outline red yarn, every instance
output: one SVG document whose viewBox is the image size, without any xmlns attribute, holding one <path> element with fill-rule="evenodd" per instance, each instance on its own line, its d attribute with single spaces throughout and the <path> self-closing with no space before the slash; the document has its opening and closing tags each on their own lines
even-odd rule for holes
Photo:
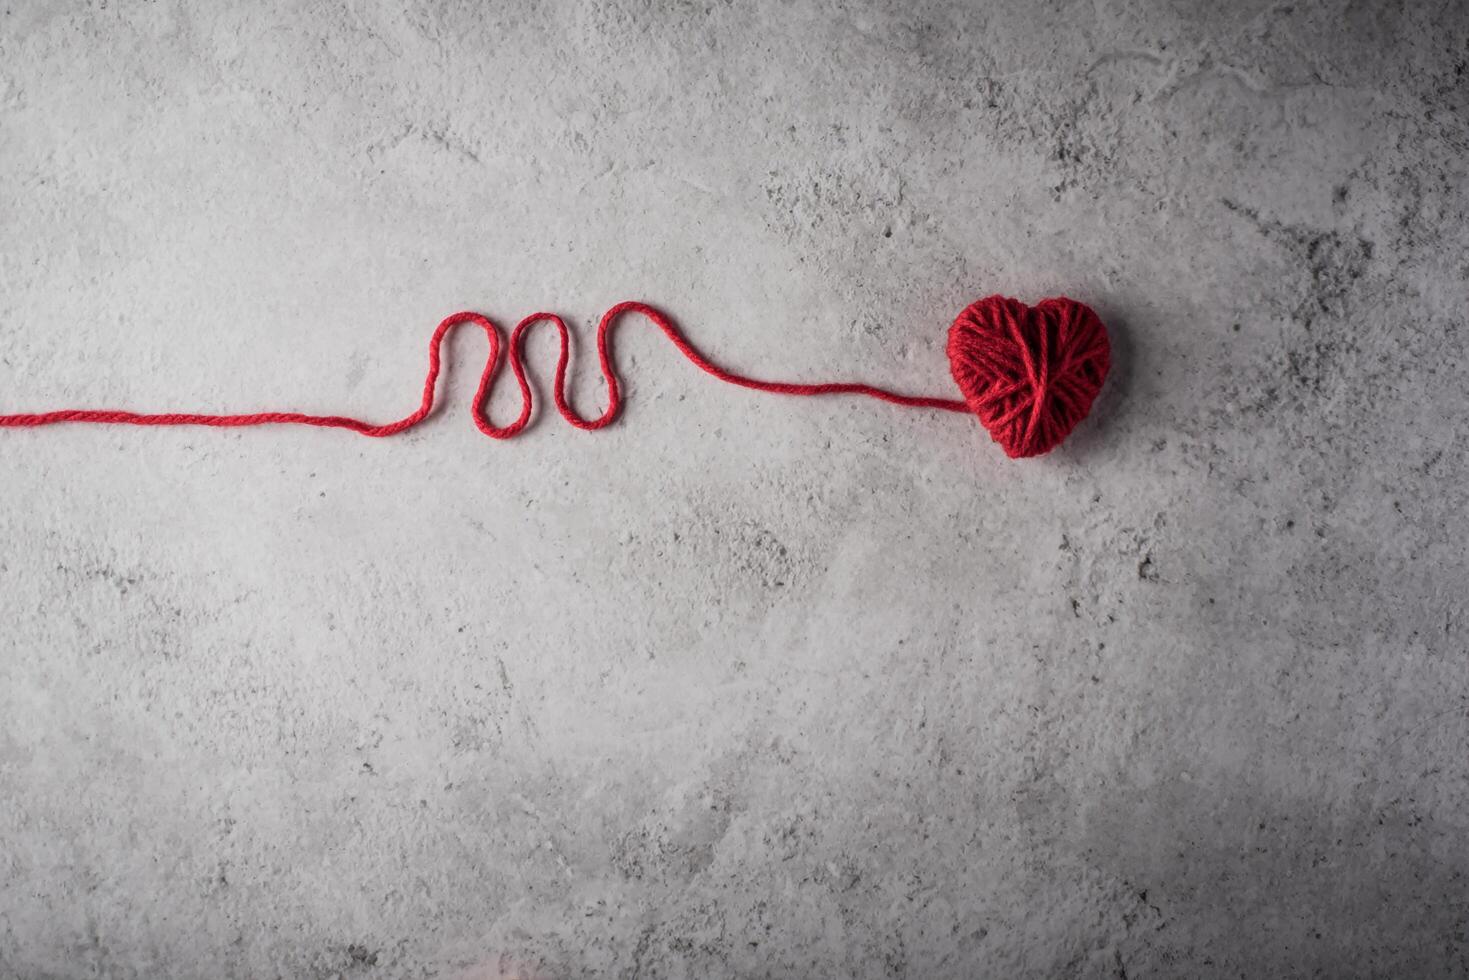
<svg viewBox="0 0 1469 980">
<path fill-rule="evenodd" d="M 1110 344 L 1104 325 L 1091 307 L 1065 297 L 1045 299 L 1034 307 L 997 294 L 977 301 L 960 313 L 950 329 L 947 351 L 953 375 L 968 405 L 1008 456 L 1015 458 L 1042 455 L 1057 446 L 1088 413 L 1110 369 Z"/>
<path fill-rule="evenodd" d="M 560 337 L 560 352 L 553 379 L 553 400 L 558 411 L 574 427 L 589 430 L 601 429 L 616 419 L 622 405 L 618 378 L 611 360 L 610 340 L 612 328 L 623 313 L 638 313 L 652 321 L 695 366 L 724 382 L 756 390 L 791 395 L 859 394 L 902 406 L 960 412 L 973 410 L 1012 456 L 1036 454 L 1054 446 L 1086 411 L 1106 372 L 1106 336 L 1091 310 L 1067 300 L 1048 300 L 1036 310 L 1049 309 L 1046 304 L 1071 304 L 1090 316 L 1101 336 L 1102 359 L 1085 361 L 1096 380 L 1082 404 L 1075 387 L 1058 386 L 1058 379 L 1083 362 L 1071 357 L 1058 369 L 1054 355 L 1048 358 L 1044 335 L 1038 354 L 1025 345 L 1025 316 L 1011 312 L 1009 330 L 1023 351 L 1006 353 L 1004 336 L 982 322 L 982 307 L 997 300 L 1027 311 L 1023 304 L 993 296 L 970 307 L 950 331 L 949 354 L 965 400 L 905 395 L 862 383 L 794 383 L 762 381 L 722 369 L 696 350 L 664 313 L 642 302 L 623 302 L 605 312 L 597 332 L 598 359 L 608 390 L 608 407 L 595 419 L 582 418 L 569 404 L 564 387 L 571 339 L 564 321 L 554 313 L 535 313 L 521 320 L 510 336 L 508 360 L 522 395 L 520 417 L 505 426 L 494 426 L 484 414 L 501 366 L 501 330 L 488 318 L 472 311 L 453 314 L 439 324 L 430 340 L 428 369 L 419 408 L 404 418 L 380 426 L 353 417 L 283 412 L 240 414 L 142 413 L 114 410 L 71 409 L 39 413 L 0 415 L 0 427 L 35 427 L 70 422 L 169 426 L 190 425 L 233 427 L 273 424 L 297 424 L 347 429 L 367 436 L 382 437 L 400 433 L 421 423 L 433 410 L 443 337 L 458 324 L 473 323 L 485 330 L 490 350 L 470 411 L 476 427 L 491 438 L 508 439 L 520 433 L 530 421 L 534 399 L 522 360 L 525 334 L 541 320 L 554 324 Z M 1002 379 L 1002 369 L 1023 367 L 1039 394 L 1023 405 L 1020 379 Z M 1053 405 L 1070 413 L 1080 404 L 1080 414 L 1063 426 L 1039 418 Z M 961 322 L 973 312 L 974 334 L 959 336 Z M 1033 404 L 1028 423 L 1018 425 L 1015 412 Z M 1030 448 L 1054 436 L 1043 448 L 1028 452 L 1012 452 L 1012 444 Z M 981 382 L 985 376 L 996 378 L 995 391 L 986 394 Z M 1020 435 L 1003 438 L 996 425 Z M 1059 351 L 1062 345 L 1052 340 L 1050 350 Z"/>
</svg>

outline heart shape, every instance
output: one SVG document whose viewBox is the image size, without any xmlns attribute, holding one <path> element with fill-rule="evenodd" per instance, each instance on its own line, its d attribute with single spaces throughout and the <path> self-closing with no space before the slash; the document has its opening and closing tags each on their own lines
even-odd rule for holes
<svg viewBox="0 0 1469 980">
<path fill-rule="evenodd" d="M 1012 298 L 996 295 L 976 301 L 958 315 L 950 329 L 947 348 L 952 374 L 967 404 L 1010 458 L 1042 455 L 1059 445 L 1088 413 L 1110 370 L 1110 344 L 1105 325 L 1089 306 L 1065 297 L 1047 298 L 1032 307 Z"/>
</svg>

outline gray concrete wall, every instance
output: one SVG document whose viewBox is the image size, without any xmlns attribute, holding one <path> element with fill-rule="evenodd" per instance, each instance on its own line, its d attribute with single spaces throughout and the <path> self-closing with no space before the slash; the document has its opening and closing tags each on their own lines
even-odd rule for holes
<svg viewBox="0 0 1469 980">
<path fill-rule="evenodd" d="M 444 313 L 473 306 L 506 321 L 549 306 L 587 325 L 624 297 L 660 303 L 720 360 L 758 374 L 795 379 L 859 378 L 947 396 L 944 329 L 974 296 L 1069 294 L 1096 306 L 1113 330 L 1118 364 L 1093 417 L 1052 457 L 1008 462 L 970 419 L 849 400 L 793 402 L 703 379 L 648 327 L 626 327 L 619 347 L 631 404 L 616 428 L 587 436 L 548 413 L 517 443 L 485 441 L 464 418 L 485 342 L 456 337 L 446 410 L 413 434 L 386 443 L 330 431 L 74 429 L 0 432 L 0 974 L 9 977 L 1437 977 L 1469 974 L 1469 519 L 1465 507 L 1469 14 L 1451 3 L 566 3 L 256 4 L 20 1 L 0 11 L 0 411 L 69 406 L 406 413 L 418 395 L 427 333 Z M 582 369 L 575 400 L 590 411 L 603 389 Z M 548 334 L 529 344 L 542 379 L 555 352 Z"/>
</svg>

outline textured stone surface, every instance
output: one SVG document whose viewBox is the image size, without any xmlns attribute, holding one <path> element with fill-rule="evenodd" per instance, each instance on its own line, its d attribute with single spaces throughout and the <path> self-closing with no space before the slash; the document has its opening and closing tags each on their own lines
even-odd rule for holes
<svg viewBox="0 0 1469 980">
<path fill-rule="evenodd" d="M 720 360 L 769 377 L 854 377 L 948 395 L 942 331 L 960 306 L 982 293 L 1069 294 L 1095 305 L 1114 330 L 1118 365 L 1093 418 L 1052 457 L 1013 464 L 968 420 L 849 400 L 794 403 L 712 384 L 646 328 L 621 335 L 631 405 L 618 427 L 589 437 L 547 416 L 517 443 L 491 444 L 463 418 L 484 341 L 457 337 L 447 411 L 408 437 L 381 443 L 338 432 L 66 429 L 0 435 L 0 976 L 22 977 L 1027 977 L 1444 976 L 1469 974 L 1469 595 L 1466 358 L 1469 14 L 1457 3 L 737 3 L 79 4 L 22 0 L 0 12 L 0 407 L 300 408 L 395 418 L 414 403 L 432 323 L 463 305 L 507 319 L 550 306 L 582 324 L 623 297 L 663 304 Z M 530 344 L 545 377 L 550 335 Z"/>
</svg>

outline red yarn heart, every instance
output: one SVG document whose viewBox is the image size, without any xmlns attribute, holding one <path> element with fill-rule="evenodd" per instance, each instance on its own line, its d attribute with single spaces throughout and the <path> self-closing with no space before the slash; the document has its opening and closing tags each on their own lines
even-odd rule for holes
<svg viewBox="0 0 1469 980">
<path fill-rule="evenodd" d="M 992 296 L 973 303 L 954 322 L 947 340 L 951 369 L 964 399 L 905 394 L 857 381 L 805 382 L 767 381 L 724 369 L 696 349 L 668 315 L 644 303 L 626 300 L 605 312 L 596 331 L 596 354 L 607 389 L 607 407 L 598 417 L 583 417 L 570 404 L 565 388 L 571 341 L 567 325 L 558 314 L 534 313 L 522 319 L 505 342 L 500 328 L 486 316 L 472 312 L 455 313 L 441 321 L 430 339 L 427 372 L 418 409 L 395 421 L 376 423 L 351 416 L 272 411 L 243 414 L 156 412 L 83 408 L 0 414 L 0 428 L 29 428 L 66 423 L 233 427 L 285 424 L 338 428 L 373 437 L 391 436 L 419 426 L 433 411 L 444 337 L 459 325 L 471 324 L 484 330 L 490 349 L 470 411 L 474 422 L 483 434 L 499 440 L 515 437 L 525 429 L 533 414 L 533 392 L 523 359 L 524 336 L 544 320 L 556 328 L 561 343 L 552 386 L 555 409 L 573 426 L 587 430 L 603 429 L 617 417 L 621 406 L 620 387 L 610 348 L 612 329 L 625 314 L 636 313 L 651 321 L 700 370 L 724 382 L 759 391 L 798 396 L 861 395 L 910 408 L 975 414 L 1010 457 L 1038 456 L 1057 446 L 1087 414 L 1108 372 L 1111 358 L 1106 330 L 1092 309 L 1067 298 L 1046 299 L 1034 308 L 1006 297 Z M 521 416 L 503 426 L 494 425 L 485 412 L 501 368 L 507 361 L 521 392 Z"/>
<path fill-rule="evenodd" d="M 1008 297 L 994 295 L 975 302 L 958 315 L 950 329 L 947 350 L 953 376 L 970 408 L 1010 458 L 1042 455 L 1059 445 L 1089 411 L 1110 369 L 1110 343 L 1105 327 L 1092 308 L 1066 297 L 1045 299 L 1033 307 Z"/>
</svg>

